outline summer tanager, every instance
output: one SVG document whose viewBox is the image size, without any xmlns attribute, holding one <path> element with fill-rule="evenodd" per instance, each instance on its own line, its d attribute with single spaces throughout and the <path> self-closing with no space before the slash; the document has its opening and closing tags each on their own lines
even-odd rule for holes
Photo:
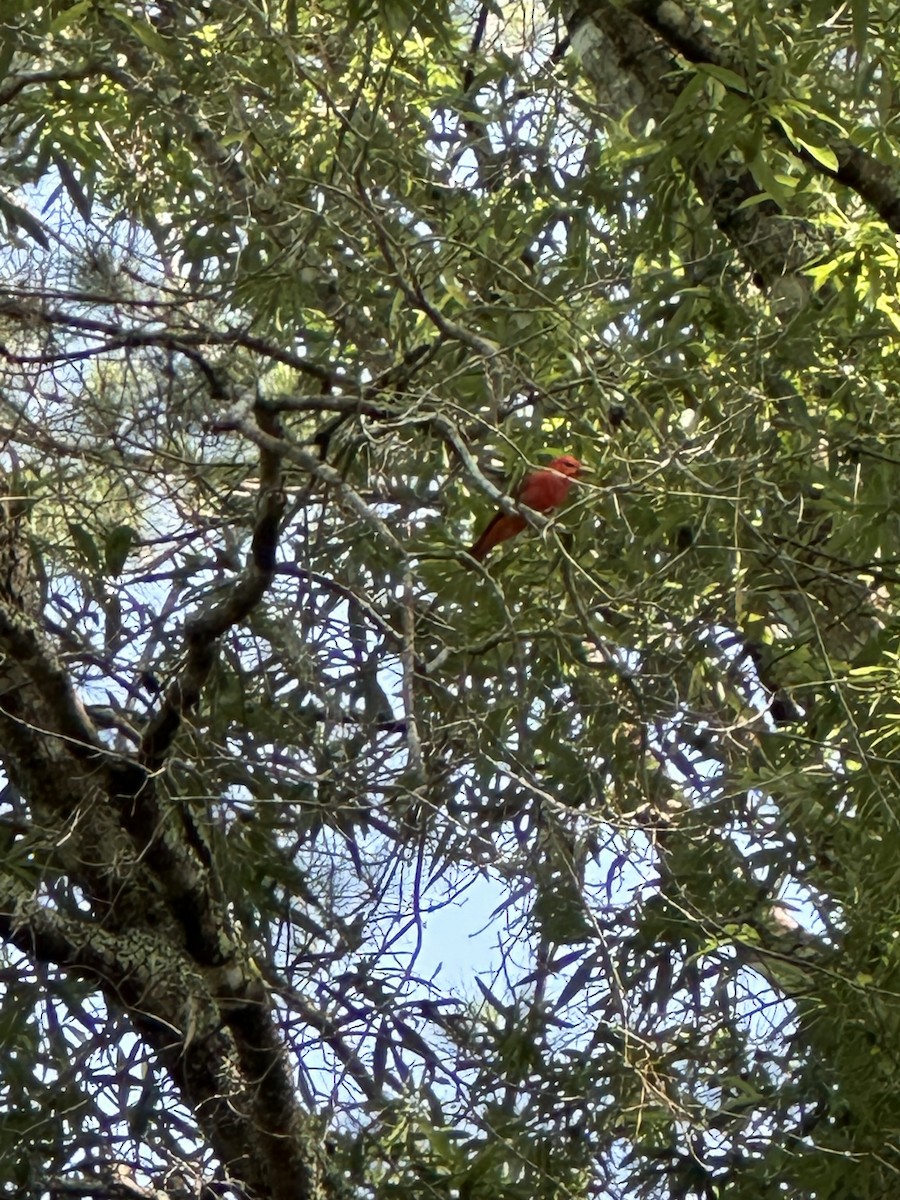
<svg viewBox="0 0 900 1200">
<path fill-rule="evenodd" d="M 553 460 L 545 467 L 530 472 L 524 479 L 515 496 L 518 502 L 540 513 L 549 513 L 561 505 L 567 497 L 573 482 L 585 469 L 579 460 L 570 455 L 563 455 Z M 517 514 L 511 515 L 501 511 L 493 517 L 469 551 L 469 555 L 482 562 L 495 546 L 521 532 L 527 525 L 526 517 Z"/>
</svg>

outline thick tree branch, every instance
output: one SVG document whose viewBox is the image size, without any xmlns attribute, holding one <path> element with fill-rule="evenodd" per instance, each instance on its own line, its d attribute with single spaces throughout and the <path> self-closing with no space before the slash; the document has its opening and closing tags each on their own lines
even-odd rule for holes
<svg viewBox="0 0 900 1200">
<path fill-rule="evenodd" d="M 900 176 L 893 167 L 876 159 L 846 138 L 835 136 L 834 129 L 810 115 L 806 123 L 816 145 L 833 153 L 838 165 L 832 169 L 819 157 L 791 141 L 777 122 L 773 125 L 784 148 L 798 157 L 813 170 L 848 187 L 875 210 L 893 232 L 900 233 Z M 709 64 L 729 69 L 739 75 L 743 73 L 743 63 L 714 40 L 699 20 L 671 0 L 632 0 L 629 9 L 690 63 Z"/>
<path fill-rule="evenodd" d="M 196 966 L 163 935 L 140 929 L 117 935 L 86 918 L 62 916 L 34 898 L 28 890 L 0 873 L 0 934 L 31 959 L 71 970 L 94 982 L 115 1012 L 124 1008 L 143 1037 L 155 1050 L 190 1105 L 229 1174 L 246 1187 L 246 1196 L 275 1200 L 307 1200 L 322 1195 L 322 1154 L 306 1117 L 298 1108 L 263 988 L 250 989 L 241 1005 L 231 1005 L 224 1025 L 220 1001 Z"/>
<path fill-rule="evenodd" d="M 742 162 L 721 155 L 713 166 L 706 166 L 698 154 L 683 164 L 684 168 L 713 215 L 713 219 L 763 285 L 770 286 L 783 276 L 799 269 L 809 256 L 805 248 L 810 231 L 804 221 L 782 219 L 778 205 L 770 198 L 757 199 L 764 194 Z M 571 28 L 572 47 L 582 60 L 589 79 L 601 85 L 608 74 L 609 47 L 613 48 L 621 68 L 638 82 L 648 105 L 658 123 L 663 126 L 687 81 L 670 51 L 642 18 L 606 0 L 590 0 L 578 9 Z"/>
<path fill-rule="evenodd" d="M 187 663 L 144 739 L 142 764 L 109 753 L 99 740 L 67 678 L 26 610 L 31 601 L 30 570 L 19 508 L 11 498 L 4 505 L 0 607 L 0 648 L 4 649 L 0 730 L 10 772 L 19 782 L 39 820 L 59 830 L 59 854 L 73 881 L 81 882 L 94 906 L 95 920 L 63 916 L 37 900 L 30 887 L 0 876 L 0 932 L 26 953 L 87 975 L 99 984 L 110 1003 L 125 1010 L 171 1072 L 230 1172 L 246 1183 L 250 1195 L 286 1200 L 320 1194 L 319 1144 L 297 1102 L 266 994 L 230 929 L 209 849 L 183 810 L 179 822 L 161 805 L 151 770 L 160 766 L 182 721 L 186 703 L 195 703 L 215 656 L 217 638 L 257 604 L 274 572 L 283 498 L 279 454 L 263 446 L 261 457 L 262 492 L 248 567 L 224 601 L 189 624 Z M 276 432 L 277 417 L 263 412 L 259 420 Z"/>
</svg>

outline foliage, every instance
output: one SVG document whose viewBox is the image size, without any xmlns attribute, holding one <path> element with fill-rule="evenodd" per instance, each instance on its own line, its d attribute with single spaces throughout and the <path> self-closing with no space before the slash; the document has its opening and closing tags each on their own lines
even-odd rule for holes
<svg viewBox="0 0 900 1200">
<path fill-rule="evenodd" d="M 6 235 L 0 321 L 2 459 L 6 475 L 0 584 L 1 933 L 0 1175 L 8 1196 L 111 1195 L 556 1197 L 886 1197 L 900 1173 L 898 883 L 897 551 L 900 215 L 893 8 L 879 0 L 840 5 L 585 3 L 574 17 L 537 6 L 227 0 L 208 5 L 81 3 L 5 6 L 0 88 L 0 219 Z M 592 468 L 565 508 L 475 566 L 463 550 L 527 467 L 566 451 Z"/>
</svg>

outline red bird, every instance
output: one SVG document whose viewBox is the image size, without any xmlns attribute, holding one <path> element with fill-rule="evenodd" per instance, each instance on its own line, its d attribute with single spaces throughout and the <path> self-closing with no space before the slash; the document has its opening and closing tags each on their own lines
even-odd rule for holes
<svg viewBox="0 0 900 1200">
<path fill-rule="evenodd" d="M 582 463 L 571 455 L 564 455 L 555 459 L 545 467 L 530 472 L 524 479 L 515 496 L 518 502 L 540 513 L 551 513 L 565 501 L 573 483 L 585 470 Z M 517 535 L 527 526 L 527 519 L 520 514 L 510 515 L 500 510 L 491 520 L 469 551 L 469 555 L 482 562 L 496 545 Z"/>
</svg>

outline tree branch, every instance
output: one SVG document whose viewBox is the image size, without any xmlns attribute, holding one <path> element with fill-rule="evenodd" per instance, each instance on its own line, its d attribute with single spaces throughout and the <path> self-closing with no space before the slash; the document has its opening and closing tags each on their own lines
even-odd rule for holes
<svg viewBox="0 0 900 1200">
<path fill-rule="evenodd" d="M 777 121 L 771 123 L 783 147 L 815 171 L 848 187 L 875 210 L 893 232 L 900 233 L 900 177 L 894 169 L 871 156 L 848 139 L 834 136 L 834 130 L 811 115 L 806 124 L 814 134 L 817 145 L 832 152 L 839 165 L 831 169 L 817 156 L 791 141 Z M 700 21 L 671 0 L 632 0 L 629 9 L 689 62 L 723 67 L 740 75 L 744 71 L 742 62 L 713 40 Z"/>
<path fill-rule="evenodd" d="M 139 758 L 142 765 L 151 773 L 159 770 L 166 758 L 186 714 L 195 708 L 217 657 L 217 641 L 228 629 L 245 620 L 259 602 L 270 584 L 274 574 L 280 522 L 285 507 L 285 496 L 282 490 L 280 461 L 283 443 L 273 432 L 261 431 L 261 484 L 256 524 L 253 532 L 249 560 L 242 575 L 223 599 L 189 621 L 184 629 L 187 651 L 185 664 L 167 690 L 161 706 L 143 736 Z M 278 430 L 277 416 L 260 410 L 257 419 L 271 431 Z"/>
</svg>

